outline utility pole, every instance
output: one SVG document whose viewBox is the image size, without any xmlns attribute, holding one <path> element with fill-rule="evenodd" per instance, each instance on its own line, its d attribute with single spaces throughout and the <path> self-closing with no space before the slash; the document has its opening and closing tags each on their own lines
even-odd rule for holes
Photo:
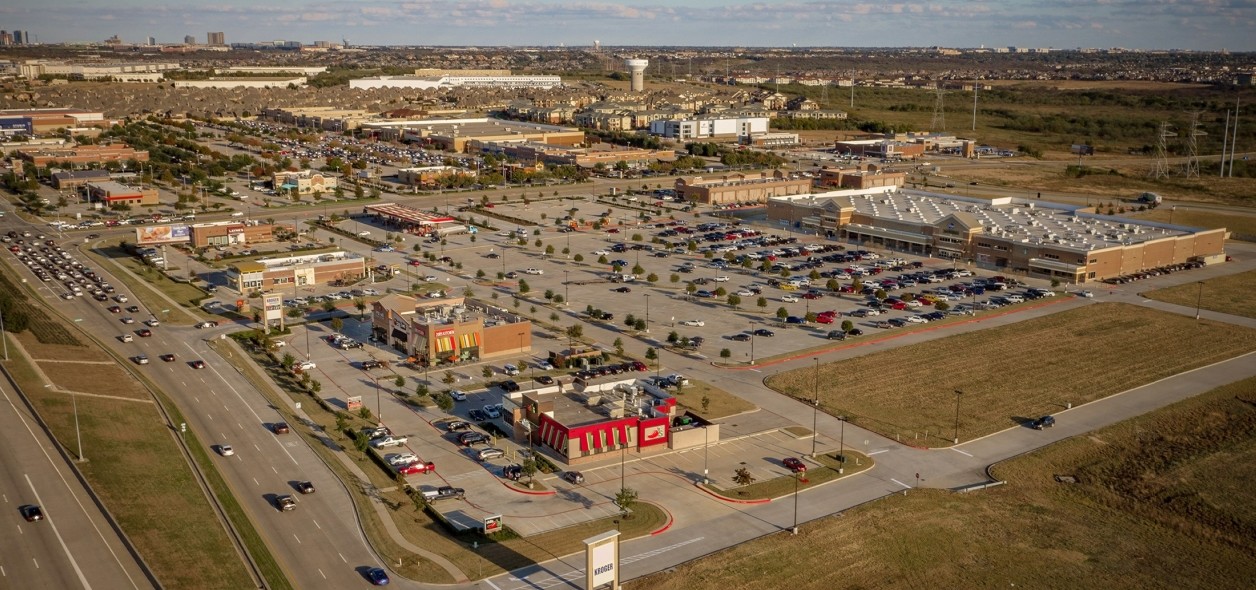
<svg viewBox="0 0 1256 590">
<path fill-rule="evenodd" d="M 975 131 L 976 127 L 977 108 L 978 100 L 978 80 L 974 78 L 973 92 L 974 96 L 973 111 L 972 126 L 972 130 Z"/>
<path fill-rule="evenodd" d="M 1225 177 L 1225 172 L 1227 148 L 1229 137 L 1230 112 L 1227 108 L 1226 115 L 1226 121 L 1223 133 L 1223 142 L 1222 151 L 1220 159 L 1219 172 L 1219 177 Z"/>
</svg>

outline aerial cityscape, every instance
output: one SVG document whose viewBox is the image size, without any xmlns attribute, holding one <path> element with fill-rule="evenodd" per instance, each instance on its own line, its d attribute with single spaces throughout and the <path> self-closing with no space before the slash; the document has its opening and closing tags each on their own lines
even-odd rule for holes
<svg viewBox="0 0 1256 590">
<path fill-rule="evenodd" d="M 945 2 L 914 4 L 508 0 L 170 5 L 88 1 L 0 9 L 0 416 L 1 588 L 479 588 L 484 590 L 972 587 L 1249 588 L 1256 586 L 1256 472 L 1256 114 L 1256 13 L 1243 2 Z"/>
</svg>

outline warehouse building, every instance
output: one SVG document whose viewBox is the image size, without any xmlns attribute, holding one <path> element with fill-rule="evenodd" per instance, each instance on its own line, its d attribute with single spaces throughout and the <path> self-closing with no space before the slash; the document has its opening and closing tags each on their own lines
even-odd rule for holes
<svg viewBox="0 0 1256 590">
<path fill-rule="evenodd" d="M 143 189 L 122 184 L 114 181 L 105 180 L 89 182 L 84 185 L 89 201 L 102 203 L 109 207 L 124 204 L 131 206 L 159 205 L 159 194 L 156 188 Z"/>
<path fill-rule="evenodd" d="M 769 117 L 741 117 L 701 116 L 696 118 L 687 119 L 659 120 L 650 123 L 649 133 L 678 141 L 705 140 L 731 140 L 748 141 L 751 136 L 769 133 Z"/>
<path fill-rule="evenodd" d="M 200 248 L 215 246 L 243 245 L 273 242 L 275 225 L 252 222 L 223 221 L 210 223 L 194 224 L 190 226 L 190 241 L 193 247 Z"/>
<path fill-rule="evenodd" d="M 793 177 L 779 170 L 770 172 L 746 173 L 732 173 L 713 176 L 700 176 L 680 178 L 675 181 L 676 198 L 706 204 L 762 203 L 773 197 L 811 193 L 811 179 L 804 177 Z"/>
<path fill-rule="evenodd" d="M 1225 229 L 1204 229 L 1097 214 L 1086 207 L 1013 198 L 981 199 L 889 187 L 775 197 L 768 201 L 768 219 L 780 221 L 854 244 L 861 244 L 922 255 L 969 261 L 983 268 L 1072 283 L 1090 282 L 1168 265 L 1196 261 L 1210 263 L 1224 260 Z"/>
</svg>

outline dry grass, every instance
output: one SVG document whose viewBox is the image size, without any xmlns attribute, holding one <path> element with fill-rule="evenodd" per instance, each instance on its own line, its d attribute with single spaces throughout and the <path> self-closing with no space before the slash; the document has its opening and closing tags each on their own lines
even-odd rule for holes
<svg viewBox="0 0 1256 590">
<path fill-rule="evenodd" d="M 706 382 L 692 381 L 691 385 L 683 387 L 676 395 L 679 406 L 708 420 L 717 420 L 757 409 L 755 405 L 724 390 L 713 386 Z M 706 410 L 703 409 L 702 400 L 704 396 L 709 400 Z"/>
<path fill-rule="evenodd" d="M 822 366 L 820 380 L 829 384 L 858 383 L 858 387 L 836 387 L 821 391 L 822 409 L 834 415 L 848 415 L 852 422 L 892 438 L 910 439 L 923 446 L 948 446 L 954 433 L 957 390 L 962 390 L 959 435 L 963 441 L 998 431 L 1064 408 L 1066 403 L 1079 404 L 1256 349 L 1256 330 L 1191 318 L 1124 304 L 1098 304 L 1013 324 L 881 352 Z M 815 371 L 808 367 L 770 377 L 768 386 L 801 400 L 811 400 Z"/>
<path fill-rule="evenodd" d="M 16 336 L 32 359 L 49 360 L 111 362 L 114 358 L 95 346 L 70 346 L 54 344 L 47 344 L 40 342 L 36 336 L 29 332 L 24 332 Z"/>
<path fill-rule="evenodd" d="M 243 588 L 252 582 L 173 441 L 173 435 L 152 404 L 79 396 L 77 402 L 83 450 L 89 461 L 79 467 L 166 588 Z M 73 409 L 68 395 L 46 390 L 29 362 L 11 350 L 13 361 L 7 364 L 59 441 L 74 453 L 77 449 Z M 143 396 L 136 391 L 127 397 Z"/>
<path fill-rule="evenodd" d="M 39 361 L 39 367 L 53 382 L 57 387 L 68 391 L 146 400 L 150 398 L 133 376 L 116 365 L 92 364 L 64 362 Z"/>
<path fill-rule="evenodd" d="M 839 588 L 981 588 L 1044 587 L 1070 589 L 1111 588 L 1251 588 L 1256 581 L 1256 553 L 1250 540 L 1256 535 L 1256 499 L 1249 479 L 1256 474 L 1256 409 L 1249 400 L 1256 398 L 1256 380 L 1248 380 L 1210 392 L 1149 415 L 1055 445 L 996 467 L 996 474 L 1009 485 L 969 494 L 917 489 L 906 496 L 896 495 L 802 527 L 800 537 L 774 534 L 626 585 L 654 590 L 735 590 L 772 587 L 803 590 Z M 814 550 L 841 557 L 816 567 Z M 1078 484 L 1055 483 L 1056 474 L 1077 476 Z"/>
<path fill-rule="evenodd" d="M 1256 235 L 1256 215 L 1248 214 L 1239 211 L 1227 212 L 1220 212 L 1180 208 L 1171 212 L 1169 207 L 1160 207 L 1148 211 L 1129 214 L 1125 216 L 1137 219 L 1168 223 L 1171 219 L 1174 224 L 1194 227 L 1209 228 L 1224 228 L 1236 234 Z"/>
<path fill-rule="evenodd" d="M 1242 273 L 1228 275 L 1206 281 L 1201 289 L 1197 283 L 1190 283 L 1149 292 L 1142 295 L 1152 299 L 1194 308 L 1198 301 L 1202 309 L 1252 318 L 1256 318 L 1256 298 L 1252 294 L 1256 289 L 1256 270 Z"/>
</svg>

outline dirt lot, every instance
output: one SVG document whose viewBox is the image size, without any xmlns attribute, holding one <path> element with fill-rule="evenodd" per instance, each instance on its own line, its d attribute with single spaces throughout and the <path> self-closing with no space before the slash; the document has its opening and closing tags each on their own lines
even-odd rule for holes
<svg viewBox="0 0 1256 590">
<path fill-rule="evenodd" d="M 1256 380 L 1247 380 L 1080 438 L 1071 439 L 996 467 L 995 475 L 1009 484 L 978 493 L 964 494 L 922 489 L 891 497 L 803 527 L 799 538 L 783 533 L 748 543 L 625 586 L 653 590 L 733 590 L 757 588 L 825 589 L 834 588 L 1249 588 L 1256 584 L 1256 552 L 1250 542 L 1256 532 L 1256 500 L 1249 482 L 1256 473 Z M 834 557 L 819 567 L 814 550 Z M 1072 476 L 1076 484 L 1057 483 L 1056 475 Z"/>
<path fill-rule="evenodd" d="M 1063 408 L 1066 403 L 1084 403 L 1187 370 L 1229 358 L 1256 348 L 1256 330 L 1194 319 L 1123 304 L 1097 304 L 1028 321 L 891 350 L 822 366 L 821 381 L 861 384 L 856 388 L 829 389 L 821 393 L 822 408 L 830 414 L 851 416 L 851 421 L 889 437 L 914 438 L 920 432 L 919 445 L 949 446 L 953 432 L 957 390 L 962 391 L 959 438 L 966 440 L 1011 427 Z M 768 386 L 799 399 L 811 400 L 815 373 L 809 367 L 769 377 Z M 1173 354 L 1153 354 L 1148 351 L 1169 351 Z"/>
</svg>

